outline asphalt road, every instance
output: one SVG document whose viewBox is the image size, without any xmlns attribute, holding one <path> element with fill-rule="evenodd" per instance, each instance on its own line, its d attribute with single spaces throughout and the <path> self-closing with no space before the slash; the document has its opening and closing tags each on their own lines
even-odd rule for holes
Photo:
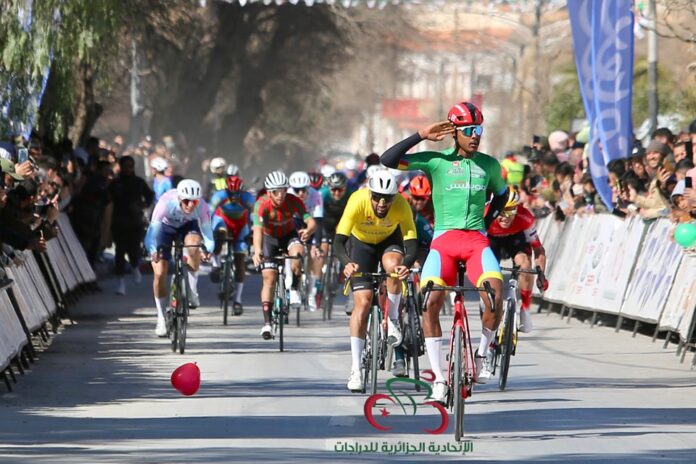
<svg viewBox="0 0 696 464">
<path fill-rule="evenodd" d="M 677 361 L 673 348 L 665 350 L 642 334 L 633 339 L 630 332 L 561 320 L 557 314 L 534 314 L 535 332 L 523 336 L 512 365 L 507 391 L 499 392 L 495 383 L 477 387 L 466 409 L 466 434 L 471 443 L 462 448 L 454 443 L 451 428 L 441 435 L 426 435 L 421 429 L 435 427 L 440 421 L 434 409 L 419 408 L 414 417 L 393 406 L 378 421 L 394 428 L 387 432 L 376 431 L 364 417 L 365 396 L 350 393 L 345 386 L 350 365 L 347 317 L 339 309 L 333 321 L 322 323 L 320 314 L 304 313 L 302 327 L 289 326 L 286 333 L 287 352 L 280 353 L 276 341 L 263 341 L 259 335 L 262 320 L 258 302 L 259 276 L 251 276 L 245 289 L 245 314 L 224 327 L 212 283 L 201 277 L 202 306 L 191 317 L 186 355 L 172 354 L 167 340 L 154 337 L 155 316 L 148 277 L 138 286 L 129 283 L 128 297 L 115 296 L 115 280 L 102 281 L 103 292 L 85 297 L 71 310 L 78 323 L 65 326 L 11 393 L 0 394 L 0 462 L 64 462 L 77 463 L 156 462 L 322 462 L 350 460 L 361 462 L 454 460 L 476 462 L 504 461 L 527 462 L 696 462 L 696 373 Z M 183 397 L 170 384 L 171 371 L 185 362 L 196 362 L 202 371 L 202 386 L 194 397 Z M 472 315 L 473 338 L 479 337 L 479 317 Z M 408 385 L 398 389 L 423 402 Z"/>
</svg>

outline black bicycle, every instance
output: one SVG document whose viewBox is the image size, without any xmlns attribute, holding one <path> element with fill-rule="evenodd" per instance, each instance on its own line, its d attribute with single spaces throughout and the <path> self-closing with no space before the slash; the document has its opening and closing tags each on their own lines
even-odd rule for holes
<svg viewBox="0 0 696 464">
<path fill-rule="evenodd" d="M 367 328 L 367 336 L 365 346 L 362 355 L 361 369 L 363 376 L 363 385 L 361 393 L 366 393 L 368 385 L 370 386 L 370 394 L 373 395 L 377 393 L 377 370 L 385 370 L 385 362 L 387 355 L 388 348 L 386 322 L 387 313 L 383 311 L 380 305 L 380 290 L 385 279 L 390 278 L 398 278 L 398 273 L 378 273 L 356 272 L 350 278 L 366 277 L 370 277 L 372 281 L 372 289 L 373 293 L 370 311 L 368 315 Z M 347 279 L 343 293 L 347 295 L 349 289 L 350 279 Z"/>
<path fill-rule="evenodd" d="M 223 325 L 228 325 L 228 320 L 229 308 L 230 300 L 234 298 L 235 294 L 234 292 L 235 276 L 236 269 L 234 257 L 234 244 L 236 239 L 232 238 L 228 238 L 223 240 L 227 244 L 227 248 L 222 265 L 222 279 L 220 283 L 219 297 L 222 311 L 223 309 Z M 233 313 L 236 317 L 242 314 L 242 310 L 241 305 L 233 304 Z"/>
<path fill-rule="evenodd" d="M 303 259 L 303 256 L 297 256 L 279 255 L 269 258 L 276 263 L 278 274 L 275 289 L 275 293 L 271 319 L 272 333 L 272 338 L 275 339 L 277 334 L 279 341 L 279 351 L 284 352 L 284 326 L 289 323 L 289 290 L 285 286 L 285 259 Z"/>
<path fill-rule="evenodd" d="M 184 245 L 182 239 L 177 239 L 174 244 L 174 271 L 171 282 L 170 289 L 170 306 L 166 312 L 166 318 L 167 334 L 170 338 L 173 353 L 178 350 L 180 354 L 184 354 L 186 345 L 187 327 L 189 312 L 189 296 L 191 291 L 186 273 L 186 265 L 184 261 L 184 248 L 201 248 L 203 245 Z"/>
<path fill-rule="evenodd" d="M 420 380 L 419 361 L 419 357 L 425 353 L 425 349 L 424 334 L 421 322 L 422 310 L 419 304 L 418 293 L 416 289 L 416 279 L 420 273 L 420 269 L 410 269 L 410 275 L 406 282 L 405 311 L 403 315 L 403 339 L 402 346 L 404 350 L 407 373 L 410 369 L 413 373 L 413 379 Z M 416 383 L 416 390 L 420 392 L 420 384 Z"/>
<path fill-rule="evenodd" d="M 321 281 L 321 287 L 320 298 L 322 310 L 322 320 L 330 320 L 332 314 L 333 304 L 338 291 L 338 284 L 340 276 L 340 264 L 334 255 L 333 241 L 329 238 L 328 243 L 328 250 Z"/>
<path fill-rule="evenodd" d="M 517 302 L 519 298 L 518 280 L 520 273 L 526 273 L 536 275 L 538 279 L 545 280 L 544 273 L 538 265 L 535 269 L 520 269 L 517 265 L 511 268 L 501 267 L 501 271 L 510 271 L 511 275 L 508 281 L 506 298 L 504 302 L 504 314 L 494 340 L 494 351 L 495 355 L 493 359 L 492 372 L 494 375 L 498 365 L 500 365 L 499 388 L 502 392 L 506 388 L 511 358 L 516 352 L 518 337 Z"/>
</svg>

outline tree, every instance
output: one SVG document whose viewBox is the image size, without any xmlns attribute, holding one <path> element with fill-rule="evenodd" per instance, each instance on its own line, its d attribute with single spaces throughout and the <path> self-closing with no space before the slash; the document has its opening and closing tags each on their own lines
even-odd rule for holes
<svg viewBox="0 0 696 464">
<path fill-rule="evenodd" d="M 564 67 L 558 76 L 560 82 L 554 86 L 552 99 L 546 109 L 546 122 L 549 130 L 568 130 L 573 119 L 585 117 L 584 109 L 578 83 L 576 67 L 573 62 Z M 632 113 L 634 124 L 639 124 L 648 117 L 648 103 L 647 88 L 648 84 L 647 67 L 647 62 L 645 58 L 637 60 L 634 67 L 632 106 Z M 658 87 L 658 96 L 660 103 L 661 113 L 667 114 L 678 110 L 682 94 L 676 87 L 670 71 L 658 65 L 658 79 L 660 83 Z"/>
</svg>

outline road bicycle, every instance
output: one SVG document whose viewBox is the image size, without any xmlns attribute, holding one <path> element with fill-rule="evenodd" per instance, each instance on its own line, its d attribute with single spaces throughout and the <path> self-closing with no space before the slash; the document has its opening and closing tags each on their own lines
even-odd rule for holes
<svg viewBox="0 0 696 464">
<path fill-rule="evenodd" d="M 222 261 L 222 279 L 220 283 L 219 297 L 222 311 L 223 311 L 223 326 L 228 324 L 229 305 L 230 300 L 234 298 L 235 294 L 234 288 L 235 282 L 234 278 L 236 269 L 233 250 L 236 239 L 232 238 L 227 238 L 223 240 L 227 244 L 227 249 Z M 233 314 L 236 316 L 242 315 L 241 306 L 233 305 Z"/>
<path fill-rule="evenodd" d="M 410 273 L 409 277 L 405 283 L 406 288 L 404 301 L 403 328 L 403 340 L 401 346 L 404 352 L 407 372 L 412 371 L 414 379 L 420 380 L 419 357 L 423 355 L 425 351 L 424 344 L 424 334 L 421 322 L 422 311 L 419 302 L 416 280 L 420 273 L 420 269 L 410 269 Z M 420 383 L 415 383 L 416 390 L 420 392 Z"/>
<path fill-rule="evenodd" d="M 427 301 L 432 291 L 451 291 L 455 293 L 454 306 L 453 305 L 454 317 L 449 346 L 449 353 L 447 357 L 449 363 L 448 374 L 448 394 L 447 407 L 451 408 L 455 417 L 455 425 L 454 430 L 455 440 L 460 441 L 463 435 L 464 427 L 464 419 L 465 399 L 472 395 L 474 381 L 476 377 L 474 354 L 471 344 L 471 339 L 467 311 L 464 305 L 464 292 L 487 292 L 490 304 L 490 308 L 494 311 L 494 291 L 488 282 L 484 282 L 482 287 L 464 287 L 466 267 L 464 263 L 458 262 L 457 286 L 437 286 L 431 281 L 424 287 L 423 312 L 427 307 Z"/>
<path fill-rule="evenodd" d="M 279 351 L 284 352 L 284 326 L 289 323 L 289 312 L 290 308 L 289 299 L 289 288 L 286 288 L 286 279 L 291 277 L 286 275 L 286 260 L 299 259 L 303 259 L 303 256 L 297 256 L 279 255 L 270 258 L 270 260 L 276 263 L 276 267 L 278 274 L 276 282 L 271 319 L 272 332 L 271 332 L 273 340 L 277 336 L 279 340 Z"/>
<path fill-rule="evenodd" d="M 502 320 L 494 339 L 494 353 L 491 371 L 494 375 L 499 364 L 500 368 L 499 380 L 498 384 L 501 391 L 505 390 L 509 373 L 511 358 L 516 352 L 518 337 L 519 322 L 517 313 L 517 309 L 519 297 L 518 278 L 521 273 L 526 273 L 536 275 L 543 283 L 545 277 L 539 265 L 534 269 L 520 269 L 518 265 L 510 268 L 501 267 L 501 271 L 509 271 L 511 274 L 507 284 L 506 295 L 503 307 L 504 311 Z"/>
<path fill-rule="evenodd" d="M 322 320 L 330 320 L 332 315 L 333 304 L 338 291 L 338 286 L 340 275 L 340 264 L 334 255 L 333 241 L 329 238 L 328 245 L 328 251 L 325 263 L 320 286 L 320 302 L 322 309 Z"/>
<path fill-rule="evenodd" d="M 166 320 L 167 334 L 170 338 L 172 351 L 175 352 L 178 350 L 180 354 L 184 354 L 186 345 L 187 327 L 189 312 L 189 296 L 191 291 L 188 281 L 185 261 L 183 252 L 185 248 L 202 248 L 202 245 L 184 245 L 182 240 L 177 238 L 174 244 L 174 272 L 172 278 L 170 287 L 169 300 L 170 306 L 166 312 L 165 316 Z"/>
<path fill-rule="evenodd" d="M 367 322 L 367 334 L 366 343 L 362 354 L 361 369 L 363 376 L 363 386 L 361 392 L 366 393 L 369 389 L 371 396 L 377 393 L 378 370 L 384 370 L 388 346 L 387 339 L 387 325 L 386 321 L 387 313 L 382 310 L 380 303 L 380 289 L 385 279 L 390 278 L 398 278 L 398 274 L 378 272 L 376 273 L 356 272 L 345 282 L 344 295 L 348 294 L 351 278 L 369 277 L 371 281 L 373 294 Z"/>
</svg>

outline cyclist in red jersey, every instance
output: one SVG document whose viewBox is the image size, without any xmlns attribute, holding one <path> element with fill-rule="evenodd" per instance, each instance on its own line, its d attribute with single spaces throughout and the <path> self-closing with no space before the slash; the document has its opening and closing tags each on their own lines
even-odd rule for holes
<svg viewBox="0 0 696 464">
<path fill-rule="evenodd" d="M 510 189 L 508 201 L 504 209 L 488 229 L 491 250 L 499 260 L 511 258 L 516 265 L 523 269 L 531 268 L 532 251 L 535 257 L 535 264 L 545 271 L 546 258 L 544 249 L 535 228 L 535 219 L 532 213 L 521 204 L 519 195 L 515 189 Z M 532 332 L 532 325 L 530 309 L 532 294 L 533 275 L 521 272 L 518 279 L 521 299 L 520 318 L 520 331 L 527 333 Z M 540 291 L 545 291 L 548 287 L 548 280 L 537 279 L 537 285 Z"/>
<path fill-rule="evenodd" d="M 262 268 L 263 285 L 261 295 L 264 323 L 261 333 L 262 337 L 267 340 L 271 338 L 271 314 L 273 293 L 275 284 L 278 277 L 277 266 L 270 258 L 286 252 L 290 256 L 304 256 L 304 249 L 302 242 L 307 241 L 316 228 L 316 223 L 306 209 L 303 202 L 298 197 L 287 193 L 289 182 L 285 174 L 281 171 L 275 171 L 268 174 L 264 183 L 267 193 L 256 201 L 253 217 L 253 244 L 254 250 L 253 259 L 254 265 Z M 301 271 L 301 260 L 292 260 L 291 267 L 293 278 L 291 289 L 291 304 L 299 302 L 298 288 Z M 297 230 L 294 219 L 296 215 L 301 217 L 306 224 L 306 228 Z"/>
</svg>

